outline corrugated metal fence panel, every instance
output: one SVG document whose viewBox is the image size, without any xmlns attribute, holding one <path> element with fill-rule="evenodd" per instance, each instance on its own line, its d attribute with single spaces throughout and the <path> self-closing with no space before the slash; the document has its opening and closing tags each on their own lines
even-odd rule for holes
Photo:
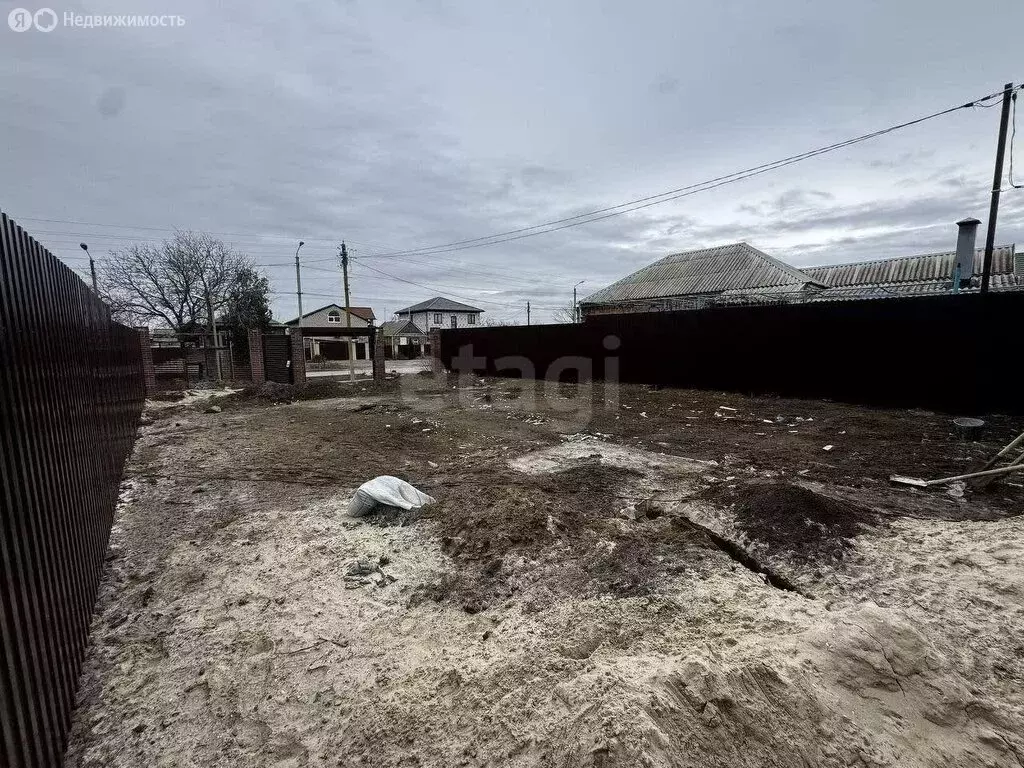
<svg viewBox="0 0 1024 768">
<path fill-rule="evenodd" d="M 138 333 L 111 321 L 108 309 L 69 268 L 0 212 L 0 476 L 0 548 L 2 575 L 0 586 L 0 763 L 11 768 L 60 765 L 116 501 L 123 465 L 132 448 L 145 394 Z"/>
<path fill-rule="evenodd" d="M 1006 336 L 1024 314 L 1024 291 L 1002 291 L 987 295 L 967 294 L 770 305 L 724 306 L 688 311 L 596 315 L 579 324 L 441 330 L 439 357 L 450 370 L 462 362 L 490 375 L 617 380 L 623 382 L 837 400 L 854 403 L 938 409 L 964 415 L 998 412 L 1024 413 L 1018 385 L 1019 355 L 1007 347 Z M 950 350 L 966 350 L 959 360 L 950 358 Z"/>
<path fill-rule="evenodd" d="M 263 339 L 264 349 L 264 359 L 265 373 L 267 380 L 279 383 L 291 383 L 291 369 L 289 365 L 291 353 L 291 336 L 264 335 Z"/>
</svg>

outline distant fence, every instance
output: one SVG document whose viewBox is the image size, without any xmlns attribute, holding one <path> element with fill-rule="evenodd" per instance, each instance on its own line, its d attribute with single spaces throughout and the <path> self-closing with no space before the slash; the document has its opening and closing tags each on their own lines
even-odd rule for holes
<svg viewBox="0 0 1024 768">
<path fill-rule="evenodd" d="M 595 316 L 580 324 L 447 330 L 441 332 L 440 359 L 449 368 L 467 344 L 478 358 L 477 370 L 514 377 L 515 356 L 531 361 L 536 377 L 570 379 L 576 374 L 566 356 L 590 360 L 592 378 L 680 387 L 839 400 L 854 403 L 926 408 L 963 413 L 987 411 L 1024 412 L 1020 373 L 1020 326 L 1024 313 L 1024 292 L 761 306 L 726 307 L 689 311 Z"/>
<path fill-rule="evenodd" d="M 123 465 L 132 448 L 144 392 L 139 333 L 111 321 L 108 310 L 83 281 L 0 212 L 0 501 L 0 552 L 2 556 L 0 592 L 0 764 L 13 768 L 60 765 L 118 492 Z"/>
</svg>

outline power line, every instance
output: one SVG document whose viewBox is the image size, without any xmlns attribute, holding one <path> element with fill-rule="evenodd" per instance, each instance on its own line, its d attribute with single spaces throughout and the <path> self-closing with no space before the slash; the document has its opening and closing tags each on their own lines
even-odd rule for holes
<svg viewBox="0 0 1024 768">
<path fill-rule="evenodd" d="M 464 266 L 462 261 L 454 261 L 448 259 L 443 260 L 446 264 L 450 264 L 450 268 L 454 270 L 457 269 L 460 273 L 471 274 L 511 282 L 532 286 L 536 285 L 537 280 L 530 280 L 518 277 L 510 273 L 492 271 L 488 272 L 474 269 L 470 269 Z M 402 256 L 395 256 L 392 260 L 433 267 L 437 268 L 438 264 L 434 262 L 418 260 L 410 257 Z M 368 257 L 360 257 L 364 259 Z"/>
<path fill-rule="evenodd" d="M 56 232 L 44 230 L 34 230 L 29 233 L 38 240 L 43 241 L 77 246 L 77 241 L 85 239 L 91 242 L 99 241 L 103 242 L 110 241 L 110 244 L 100 247 L 114 247 L 122 243 L 152 244 L 154 240 L 127 235 L 112 235 L 71 231 Z M 274 254 L 288 253 L 286 248 L 267 243 L 230 243 L 236 250 L 247 253 L 254 250 L 267 251 Z M 311 248 L 319 254 L 325 254 L 334 250 L 325 246 L 314 246 Z"/>
<path fill-rule="evenodd" d="M 428 288 L 428 290 L 435 291 L 447 292 L 451 290 L 457 290 L 476 291 L 481 289 L 475 286 L 456 286 L 442 285 L 438 284 Z M 361 275 L 360 280 L 373 280 L 385 282 L 391 279 L 400 279 L 389 275 L 388 277 L 378 277 L 370 275 Z"/>
<path fill-rule="evenodd" d="M 304 263 L 302 266 L 303 271 L 311 271 L 328 274 L 338 277 L 340 273 L 338 269 L 327 269 L 316 267 L 308 266 Z M 464 290 L 473 291 L 480 289 L 476 286 L 449 286 L 439 285 L 434 288 L 446 290 L 452 289 L 457 290 Z M 390 277 L 364 276 L 360 279 L 367 280 L 373 280 L 385 282 L 390 279 L 395 279 Z"/>
<path fill-rule="evenodd" d="M 675 189 L 596 210 L 513 230 L 421 248 L 370 254 L 374 257 L 395 257 L 415 254 L 430 255 L 492 245 L 556 231 L 597 221 L 677 199 L 738 181 L 865 141 L 967 108 L 995 106 L 984 103 L 1003 95 L 1001 90 L 972 101 L 883 129 L 785 158 Z M 35 217 L 14 217 L 20 220 L 127 229 L 135 229 L 158 232 L 175 232 L 179 229 L 138 225 L 126 225 Z M 296 239 L 293 235 L 209 232 L 220 236 L 266 239 Z M 130 236 L 81 233 L 86 236 L 125 239 L 137 239 Z M 307 241 L 334 242 L 327 238 L 307 238 Z M 310 261 L 315 263 L 330 261 L 334 256 Z M 387 248 L 369 243 L 364 244 L 372 248 Z M 263 266 L 288 266 L 287 262 Z M 1014 93 L 1023 86 L 1013 88 Z M 75 233 L 52 233 L 70 235 Z"/>
<path fill-rule="evenodd" d="M 364 265 L 369 269 L 396 280 L 425 289 L 432 292 L 445 293 L 435 288 L 408 280 L 391 274 L 370 265 Z M 496 302 L 488 300 L 478 299 L 472 299 L 454 294 L 447 294 L 466 301 L 473 301 L 501 306 L 519 306 L 515 303 L 505 302 Z"/>
<path fill-rule="evenodd" d="M 427 255 L 464 250 L 457 246 L 482 247 L 522 238 L 512 235 L 533 236 L 568 228 L 559 224 L 578 226 L 676 199 L 738 181 L 865 141 L 967 108 L 995 106 L 984 103 L 1002 96 L 1002 90 L 975 100 L 876 131 L 785 158 L 675 189 L 595 210 L 534 225 L 483 236 L 413 249 L 396 250 L 391 246 L 348 240 L 372 248 L 383 249 L 384 253 L 370 254 L 372 258 L 405 256 L 414 254 Z M 175 228 L 116 224 L 36 217 L 13 217 L 18 220 L 161 232 L 183 231 Z M 224 232 L 211 231 L 210 234 L 233 237 L 295 240 L 295 235 Z M 97 233 L 77 233 L 82 236 L 130 240 L 139 238 L 123 235 L 101 235 Z M 330 238 L 304 238 L 309 242 L 336 242 Z M 315 263 L 333 260 L 334 256 L 310 261 Z M 249 247 L 267 246 L 274 247 L 270 244 L 257 243 Z M 75 235 L 69 231 L 49 234 Z M 1016 86 L 1014 92 L 1024 86 Z"/>
<path fill-rule="evenodd" d="M 10 216 L 16 221 L 29 221 L 51 223 L 69 224 L 79 226 L 88 226 L 123 229 L 131 229 L 173 233 L 181 231 L 202 231 L 208 234 L 226 237 L 238 237 L 262 239 L 282 239 L 294 241 L 304 238 L 306 242 L 318 242 L 335 243 L 337 238 L 317 238 L 278 234 L 242 233 L 210 231 L 205 229 L 177 228 L 158 227 L 91 222 L 61 219 L 21 216 Z M 369 243 L 349 239 L 349 242 L 385 249 L 393 249 L 393 246 L 376 245 Z M 97 233 L 83 233 L 87 235 L 101 236 Z"/>
<path fill-rule="evenodd" d="M 1019 189 L 1024 188 L 1024 185 L 1019 185 L 1014 183 L 1014 174 L 1013 170 L 1014 162 L 1014 149 L 1016 129 L 1016 111 L 1017 93 L 1015 91 L 1012 96 L 1012 128 L 1010 142 L 1008 179 L 1010 186 L 1015 189 Z"/>
<path fill-rule="evenodd" d="M 469 248 L 489 246 L 590 223 L 670 201 L 739 181 L 866 141 L 961 110 L 977 106 L 985 106 L 983 102 L 1002 95 L 1002 90 L 974 100 L 882 129 L 784 158 L 713 178 L 708 180 L 596 210 L 513 230 L 421 248 L 382 254 L 380 256 L 425 255 L 463 250 Z M 1018 86 L 1012 90 L 1019 90 L 1022 86 Z"/>
</svg>

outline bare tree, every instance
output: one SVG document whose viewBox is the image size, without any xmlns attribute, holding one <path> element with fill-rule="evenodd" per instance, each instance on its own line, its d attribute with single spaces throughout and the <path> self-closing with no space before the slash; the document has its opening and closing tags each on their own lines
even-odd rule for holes
<svg viewBox="0 0 1024 768">
<path fill-rule="evenodd" d="M 249 260 L 209 234 L 182 231 L 160 244 L 132 244 L 100 260 L 101 292 L 109 303 L 113 314 L 124 322 L 133 324 L 152 321 L 161 322 L 179 332 L 196 325 L 207 325 L 226 304 L 242 270 L 252 265 Z"/>
<path fill-rule="evenodd" d="M 566 307 L 561 307 L 553 311 L 552 316 L 553 320 L 557 323 L 569 324 L 577 322 L 578 320 L 576 316 L 575 308 L 571 303 Z"/>
</svg>

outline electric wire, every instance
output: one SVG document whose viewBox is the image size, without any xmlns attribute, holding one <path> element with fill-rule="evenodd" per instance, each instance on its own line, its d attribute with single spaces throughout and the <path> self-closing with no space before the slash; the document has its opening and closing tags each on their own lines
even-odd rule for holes
<svg viewBox="0 0 1024 768">
<path fill-rule="evenodd" d="M 483 236 L 405 250 L 393 250 L 369 255 L 365 258 L 377 258 L 413 255 L 430 255 L 498 244 L 594 222 L 667 202 L 739 181 L 866 141 L 964 109 L 975 107 L 987 108 L 995 104 L 986 103 L 1002 96 L 1005 89 L 968 102 L 885 128 L 784 158 L 674 189 L 595 210 L 534 225 Z M 167 228 L 110 224 L 34 217 L 20 217 L 24 220 L 73 224 L 83 226 L 114 227 L 163 232 L 173 232 L 178 230 Z M 298 239 L 288 235 L 267 235 L 225 232 L 210 232 L 218 235 L 234 237 L 253 237 L 261 239 Z M 334 256 L 309 261 L 314 263 L 333 260 Z M 1014 97 L 1024 85 L 1011 88 Z M 372 248 L 385 248 L 371 243 L 364 243 Z M 329 239 L 320 239 L 316 242 L 334 242 Z M 125 240 L 132 237 L 120 236 Z"/>
<path fill-rule="evenodd" d="M 462 250 L 467 247 L 483 247 L 556 231 L 597 221 L 666 202 L 739 181 L 818 156 L 860 143 L 961 110 L 967 109 L 1003 94 L 1002 90 L 993 94 L 882 129 L 767 163 L 720 176 L 704 181 L 608 207 L 513 230 L 416 249 L 380 254 L 380 257 L 403 255 L 424 255 Z M 1024 86 L 1015 86 L 1014 91 Z"/>
</svg>

